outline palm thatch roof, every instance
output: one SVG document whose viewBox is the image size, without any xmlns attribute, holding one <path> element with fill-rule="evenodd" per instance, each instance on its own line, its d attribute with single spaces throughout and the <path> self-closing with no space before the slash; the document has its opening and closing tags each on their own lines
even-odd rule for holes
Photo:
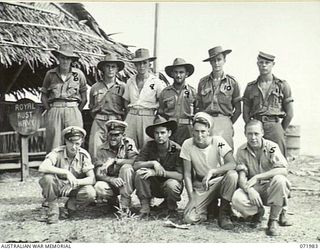
<svg viewBox="0 0 320 250">
<path fill-rule="evenodd" d="M 105 51 L 110 51 L 115 53 L 121 58 L 125 60 L 131 59 L 132 55 L 127 46 L 115 41 L 102 30 L 92 16 L 85 9 L 83 5 L 79 3 L 22 2 L 0 2 L 0 99 L 4 94 L 13 93 L 16 95 L 22 94 L 25 90 L 36 93 L 41 85 L 46 71 L 56 65 L 56 60 L 51 52 L 59 47 L 62 42 L 70 41 L 80 58 L 76 66 L 82 69 L 87 76 L 88 84 L 93 84 L 97 75 L 97 70 L 96 65 L 103 58 Z M 120 77 L 126 78 L 134 73 L 134 66 L 130 63 L 126 62 L 125 70 L 121 73 Z"/>
</svg>

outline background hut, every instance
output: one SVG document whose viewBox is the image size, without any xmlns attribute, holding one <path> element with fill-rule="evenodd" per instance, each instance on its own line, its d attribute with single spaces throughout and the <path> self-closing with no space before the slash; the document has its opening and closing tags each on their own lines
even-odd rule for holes
<svg viewBox="0 0 320 250">
<path fill-rule="evenodd" d="M 75 66 L 81 69 L 85 73 L 89 85 L 93 84 L 97 77 L 97 70 L 96 65 L 102 58 L 107 50 L 116 53 L 118 57 L 126 60 L 131 59 L 131 53 L 126 45 L 116 42 L 102 30 L 92 16 L 85 9 L 83 5 L 79 3 L 22 2 L 24 3 L 12 2 L 0 2 L 0 122 L 0 132 L 9 131 L 13 130 L 9 124 L 7 115 L 10 110 L 10 103 L 5 101 L 5 94 L 12 94 L 18 99 L 22 98 L 28 91 L 38 96 L 46 71 L 56 65 L 56 60 L 51 52 L 59 47 L 62 42 L 67 41 L 71 42 L 80 59 Z M 12 132 L 0 134 L 0 154 L 10 153 L 19 151 L 17 140 L 19 138 Z M 42 151 L 43 137 L 36 136 L 29 140 L 32 140 L 30 151 Z M 121 73 L 119 77 L 124 80 L 134 73 L 134 69 L 132 64 L 126 62 L 126 67 Z"/>
</svg>

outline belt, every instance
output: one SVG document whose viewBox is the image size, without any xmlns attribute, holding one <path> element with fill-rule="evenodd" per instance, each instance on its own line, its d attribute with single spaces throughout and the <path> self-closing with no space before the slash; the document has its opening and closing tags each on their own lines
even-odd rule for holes
<svg viewBox="0 0 320 250">
<path fill-rule="evenodd" d="M 120 115 L 106 114 L 96 114 L 95 117 L 95 119 L 107 121 L 113 119 L 118 120 L 116 119 L 121 119 L 121 116 Z"/>
<path fill-rule="evenodd" d="M 69 102 L 65 101 L 67 102 L 54 102 L 50 104 L 50 107 L 64 107 L 62 108 L 67 107 L 76 107 L 78 106 L 78 102 Z"/>
<path fill-rule="evenodd" d="M 130 109 L 129 112 L 129 114 L 143 116 L 154 116 L 155 114 L 155 110 L 147 109 Z"/>
<path fill-rule="evenodd" d="M 175 118 L 171 118 L 168 120 L 173 120 L 177 122 L 179 124 L 187 125 L 191 125 L 192 124 L 192 120 L 188 118 L 181 118 L 179 119 Z"/>
<path fill-rule="evenodd" d="M 254 116 L 253 118 L 258 120 L 262 122 L 279 122 L 280 118 L 277 116 Z"/>
</svg>

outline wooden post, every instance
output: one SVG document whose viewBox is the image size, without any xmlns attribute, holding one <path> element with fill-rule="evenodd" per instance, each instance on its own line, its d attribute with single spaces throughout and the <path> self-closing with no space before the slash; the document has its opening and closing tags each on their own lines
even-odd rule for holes
<svg viewBox="0 0 320 250">
<path fill-rule="evenodd" d="M 159 3 L 156 3 L 155 6 L 155 18 L 154 35 L 154 57 L 156 57 L 158 53 L 158 23 L 159 7 Z M 157 65 L 157 60 L 155 60 L 154 63 L 154 73 L 157 73 L 158 71 L 158 67 L 157 69 L 158 63 Z"/>
<path fill-rule="evenodd" d="M 20 139 L 21 147 L 20 153 L 21 157 L 21 181 L 27 180 L 25 179 L 29 177 L 29 167 L 28 150 L 28 138 L 29 136 L 22 135 L 20 136 L 21 140 Z"/>
</svg>

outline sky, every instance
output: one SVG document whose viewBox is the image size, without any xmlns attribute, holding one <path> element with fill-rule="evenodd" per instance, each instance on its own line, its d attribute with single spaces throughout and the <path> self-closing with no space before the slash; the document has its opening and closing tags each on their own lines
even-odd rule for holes
<svg viewBox="0 0 320 250">
<path fill-rule="evenodd" d="M 240 2 L 234 3 L 212 2 L 210 3 L 159 3 L 157 65 L 160 72 L 164 73 L 164 67 L 171 64 L 176 57 L 181 57 L 195 66 L 195 73 L 188 79 L 188 83 L 196 87 L 200 78 L 210 73 L 210 65 L 202 60 L 208 58 L 208 49 L 220 45 L 226 49 L 232 49 L 232 53 L 228 55 L 224 71 L 238 79 L 242 94 L 247 83 L 256 79 L 258 75 L 256 63 L 257 54 L 261 51 L 276 55 L 276 62 L 273 72 L 279 79 L 284 79 L 290 84 L 294 101 L 294 118 L 291 124 L 301 126 L 301 154 L 320 155 L 320 133 L 318 129 L 320 124 L 319 107 L 320 103 L 319 99 L 320 87 L 317 74 L 320 67 L 320 2 L 306 2 L 302 3 L 292 2 L 275 3 L 269 2 Z M 154 23 L 155 3 L 113 3 L 107 2 L 83 3 L 107 34 L 121 32 L 112 37 L 117 41 L 137 47 L 131 49 L 133 53 L 138 48 L 148 48 L 153 54 L 154 34 Z M 245 140 L 243 133 L 243 121 L 241 116 L 235 124 L 235 147 L 241 145 Z"/>
</svg>

